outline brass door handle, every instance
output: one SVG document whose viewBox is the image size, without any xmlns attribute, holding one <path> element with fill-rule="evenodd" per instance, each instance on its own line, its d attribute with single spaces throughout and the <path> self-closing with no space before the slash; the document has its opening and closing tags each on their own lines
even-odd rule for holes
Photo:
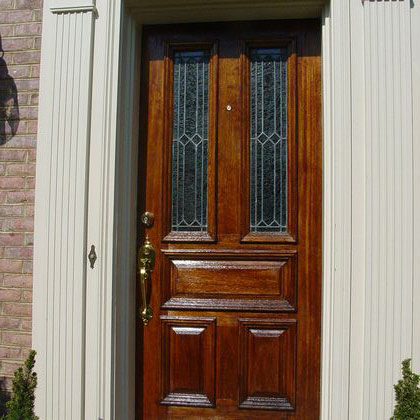
<svg viewBox="0 0 420 420">
<path fill-rule="evenodd" d="M 145 242 L 140 248 L 138 254 L 138 261 L 140 281 L 141 297 L 142 306 L 141 310 L 140 315 L 145 326 L 147 326 L 153 315 L 152 309 L 149 303 L 151 294 L 151 282 L 152 274 L 155 263 L 155 251 L 153 246 L 150 241 L 148 236 L 146 234 Z"/>
</svg>

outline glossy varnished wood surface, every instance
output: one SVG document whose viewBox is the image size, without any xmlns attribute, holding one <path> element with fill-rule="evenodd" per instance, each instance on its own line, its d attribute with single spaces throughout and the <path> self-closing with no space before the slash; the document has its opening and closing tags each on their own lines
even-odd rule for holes
<svg viewBox="0 0 420 420">
<path fill-rule="evenodd" d="M 163 26 L 145 27 L 143 36 L 142 103 L 140 119 L 141 139 L 139 215 L 144 209 L 155 213 L 155 225 L 147 232 L 157 251 L 151 299 L 154 317 L 146 328 L 138 320 L 137 345 L 137 418 L 239 419 L 244 418 L 319 419 L 322 240 L 322 195 L 320 21 L 268 22 Z M 249 112 L 247 80 L 249 76 L 246 50 L 250 46 L 287 44 L 289 49 L 289 191 L 289 232 L 285 235 L 249 235 L 249 212 Z M 209 199 L 209 231 L 207 235 L 170 233 L 170 194 L 172 74 L 171 51 L 178 48 L 207 48 L 212 51 L 210 74 Z M 145 233 L 139 225 L 139 244 Z"/>
</svg>

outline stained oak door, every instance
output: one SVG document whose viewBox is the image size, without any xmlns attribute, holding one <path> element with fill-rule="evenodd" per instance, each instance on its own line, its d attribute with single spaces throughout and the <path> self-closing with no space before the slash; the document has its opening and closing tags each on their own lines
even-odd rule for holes
<svg viewBox="0 0 420 420">
<path fill-rule="evenodd" d="M 138 287 L 137 365 L 137 417 L 147 419 L 183 418 L 266 419 L 319 419 L 320 383 L 320 356 L 322 209 L 320 23 L 316 20 L 144 26 L 141 83 L 139 206 L 139 248 L 147 241 L 155 248 L 156 258 L 153 271 L 143 272 L 144 287 Z M 139 314 L 145 309 L 145 301 L 154 313 L 146 326 Z M 146 227 L 140 216 L 145 211 L 152 212 L 155 220 Z"/>
</svg>

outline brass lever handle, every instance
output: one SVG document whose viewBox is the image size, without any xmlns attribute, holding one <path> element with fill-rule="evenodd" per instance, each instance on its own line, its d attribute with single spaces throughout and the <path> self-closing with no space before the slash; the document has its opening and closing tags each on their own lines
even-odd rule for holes
<svg viewBox="0 0 420 420">
<path fill-rule="evenodd" d="M 138 260 L 142 306 L 140 314 L 141 317 L 145 326 L 147 326 L 153 315 L 153 311 L 149 303 L 151 292 L 151 276 L 154 268 L 155 262 L 155 251 L 153 246 L 150 241 L 148 236 L 146 235 L 144 244 L 140 247 L 138 255 Z"/>
</svg>

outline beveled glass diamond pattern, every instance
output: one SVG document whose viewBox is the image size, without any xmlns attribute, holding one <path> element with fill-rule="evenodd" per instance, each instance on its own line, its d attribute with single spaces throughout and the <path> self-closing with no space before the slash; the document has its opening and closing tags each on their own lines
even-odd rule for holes
<svg viewBox="0 0 420 420">
<path fill-rule="evenodd" d="M 208 119 L 209 97 L 209 66 L 210 54 L 205 51 L 183 51 L 174 53 L 174 81 L 173 122 L 172 157 L 172 231 L 207 231 L 208 209 Z"/>
<path fill-rule="evenodd" d="M 251 104 L 250 145 L 250 228 L 251 232 L 285 232 L 287 228 L 287 189 L 288 181 L 287 164 L 288 160 L 287 149 L 287 50 L 283 48 L 256 48 L 251 50 L 251 77 L 250 84 Z"/>
</svg>

